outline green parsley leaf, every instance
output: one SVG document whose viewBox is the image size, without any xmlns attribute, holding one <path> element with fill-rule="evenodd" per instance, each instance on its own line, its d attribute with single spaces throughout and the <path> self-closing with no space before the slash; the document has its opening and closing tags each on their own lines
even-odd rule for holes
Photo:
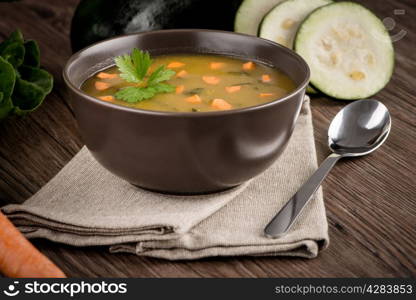
<svg viewBox="0 0 416 300">
<path fill-rule="evenodd" d="M 175 91 L 175 86 L 168 84 L 163 83 L 159 83 L 151 86 L 156 92 L 157 93 L 167 93 Z"/>
<path fill-rule="evenodd" d="M 136 70 L 131 60 L 130 56 L 126 55 L 122 56 L 120 56 L 115 58 L 116 65 L 117 65 L 120 72 L 120 77 L 127 81 L 128 82 L 140 82 L 140 80 L 136 75 Z"/>
<path fill-rule="evenodd" d="M 148 52 L 142 51 L 136 48 L 134 48 L 130 55 L 126 54 L 115 58 L 116 64 L 120 72 L 120 77 L 128 82 L 141 84 L 144 86 L 131 86 L 120 89 L 115 95 L 116 98 L 130 103 L 139 102 L 153 97 L 159 93 L 165 93 L 172 92 L 175 90 L 175 86 L 163 82 L 168 80 L 177 73 L 172 70 L 168 69 L 163 65 L 159 66 L 155 71 L 148 75 L 149 68 L 152 63 L 152 60 Z"/>
<path fill-rule="evenodd" d="M 120 72 L 120 77 L 129 82 L 138 83 L 142 82 L 147 73 L 152 61 L 150 57 L 149 53 L 141 51 L 136 48 L 135 47 L 130 55 L 126 54 L 121 56 L 116 57 L 115 60 L 117 66 Z"/>
<path fill-rule="evenodd" d="M 149 99 L 155 96 L 156 94 L 161 93 L 173 92 L 176 88 L 172 85 L 160 83 L 158 84 L 147 87 L 132 87 L 134 86 L 124 88 L 118 91 L 115 95 L 117 99 L 123 100 L 130 103 L 134 103 Z"/>
<path fill-rule="evenodd" d="M 166 69 L 165 65 L 160 65 L 149 77 L 147 82 L 149 86 L 150 85 L 156 84 L 170 79 L 170 78 L 176 74 L 175 71 L 174 71 L 170 69 Z"/>
<path fill-rule="evenodd" d="M 115 95 L 117 99 L 123 100 L 130 103 L 134 103 L 137 102 L 153 97 L 154 95 L 153 91 L 148 91 L 148 89 L 147 88 L 137 87 L 127 87 L 118 91 Z"/>
<path fill-rule="evenodd" d="M 138 67 L 137 68 L 137 74 L 141 81 L 145 77 L 151 64 L 152 64 L 152 61 L 148 52 L 144 52 L 139 50 L 135 47 L 132 52 L 132 56 L 133 64 Z"/>
</svg>

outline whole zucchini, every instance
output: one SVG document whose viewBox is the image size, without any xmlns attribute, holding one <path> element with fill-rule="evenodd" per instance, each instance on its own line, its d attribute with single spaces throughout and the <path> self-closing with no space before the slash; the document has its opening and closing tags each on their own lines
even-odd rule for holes
<svg viewBox="0 0 416 300">
<path fill-rule="evenodd" d="M 98 41 L 121 34 L 162 29 L 187 28 L 214 29 L 232 31 L 236 12 L 242 0 L 124 0 L 81 0 L 72 19 L 71 34 L 71 45 L 74 52 L 91 44 Z"/>
</svg>

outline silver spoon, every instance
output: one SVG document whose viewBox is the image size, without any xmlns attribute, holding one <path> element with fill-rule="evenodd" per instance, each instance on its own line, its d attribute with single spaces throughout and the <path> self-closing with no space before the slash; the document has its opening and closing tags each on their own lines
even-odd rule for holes
<svg viewBox="0 0 416 300">
<path fill-rule="evenodd" d="M 283 207 L 265 228 L 264 232 L 267 237 L 273 238 L 277 238 L 286 234 L 304 207 L 312 197 L 326 176 L 338 160 L 344 157 L 351 157 L 362 156 L 370 153 L 380 147 L 387 137 L 390 131 L 391 125 L 391 117 L 386 107 L 378 101 L 369 99 L 371 100 L 362 100 L 351 103 L 339 111 L 331 123 L 328 133 L 328 141 L 329 147 L 332 152 L 303 186 L 298 191 Z"/>
</svg>

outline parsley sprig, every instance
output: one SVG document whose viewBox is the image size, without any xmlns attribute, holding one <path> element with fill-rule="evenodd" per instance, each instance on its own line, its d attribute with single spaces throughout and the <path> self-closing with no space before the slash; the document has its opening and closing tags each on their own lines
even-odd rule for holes
<svg viewBox="0 0 416 300">
<path fill-rule="evenodd" d="M 172 70 L 168 69 L 163 65 L 159 66 L 156 70 L 149 74 L 149 68 L 152 64 L 152 60 L 148 52 L 142 51 L 136 48 L 134 48 L 131 53 L 116 57 L 115 62 L 120 72 L 120 77 L 130 83 L 135 83 L 136 85 L 123 88 L 118 91 L 115 95 L 116 98 L 131 103 L 139 102 L 151 98 L 157 94 L 162 93 L 172 92 L 176 89 L 174 86 L 163 82 L 169 80 L 176 73 Z"/>
</svg>

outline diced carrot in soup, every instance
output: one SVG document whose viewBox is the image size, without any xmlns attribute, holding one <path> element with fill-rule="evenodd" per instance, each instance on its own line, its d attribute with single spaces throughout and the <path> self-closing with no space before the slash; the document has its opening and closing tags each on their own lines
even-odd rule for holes
<svg viewBox="0 0 416 300">
<path fill-rule="evenodd" d="M 202 100 L 199 95 L 195 95 L 185 98 L 185 102 L 186 101 L 190 103 L 201 103 L 202 101 Z"/>
<path fill-rule="evenodd" d="M 220 81 L 220 79 L 218 77 L 214 76 L 203 76 L 202 78 L 204 82 L 211 85 L 215 85 L 219 83 Z"/>
<path fill-rule="evenodd" d="M 241 86 L 226 86 L 225 89 L 228 93 L 233 93 L 237 92 L 241 90 Z"/>
<path fill-rule="evenodd" d="M 262 97 L 270 97 L 275 95 L 272 93 L 260 93 L 259 96 Z"/>
<path fill-rule="evenodd" d="M 212 107 L 219 110 L 228 110 L 232 109 L 232 105 L 228 103 L 228 102 L 223 99 L 222 99 L 216 98 L 218 99 L 214 99 L 211 104 Z"/>
<path fill-rule="evenodd" d="M 243 64 L 243 69 L 247 71 L 252 70 L 255 68 L 255 64 L 254 63 L 250 61 L 251 62 L 247 62 Z"/>
<path fill-rule="evenodd" d="M 172 62 L 168 64 L 167 67 L 170 68 L 180 68 L 184 66 L 185 66 L 185 64 L 181 62 Z"/>
<path fill-rule="evenodd" d="M 217 70 L 223 68 L 225 64 L 221 62 L 214 62 L 210 63 L 210 68 L 213 70 Z"/>
<path fill-rule="evenodd" d="M 101 79 L 113 79 L 118 77 L 118 75 L 117 74 L 113 74 L 104 72 L 101 72 L 97 74 L 97 77 Z"/>
<path fill-rule="evenodd" d="M 95 84 L 95 88 L 100 91 L 103 90 L 108 89 L 110 86 L 110 84 L 106 82 L 96 81 Z"/>
<path fill-rule="evenodd" d="M 263 74 L 262 77 L 262 81 L 266 83 L 271 82 L 271 78 L 270 75 L 266 74 Z"/>
<path fill-rule="evenodd" d="M 183 70 L 179 71 L 176 75 L 176 77 L 181 78 L 183 78 L 187 76 L 188 72 L 186 70 Z"/>
<path fill-rule="evenodd" d="M 185 89 L 184 85 L 180 85 L 176 86 L 176 92 L 175 90 L 176 94 L 180 94 L 183 93 L 184 89 Z"/>
<path fill-rule="evenodd" d="M 114 97 L 110 95 L 106 96 L 102 96 L 98 97 L 100 99 L 104 101 L 110 101 L 108 102 L 114 101 Z"/>
</svg>

